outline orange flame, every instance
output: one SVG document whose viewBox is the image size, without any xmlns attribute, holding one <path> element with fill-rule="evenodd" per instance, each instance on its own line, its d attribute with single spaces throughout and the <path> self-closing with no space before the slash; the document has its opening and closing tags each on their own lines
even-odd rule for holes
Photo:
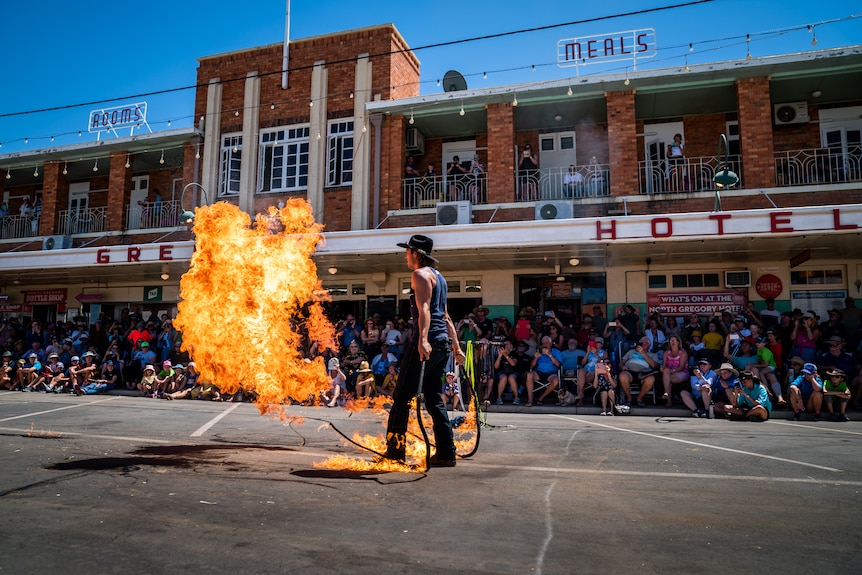
<svg viewBox="0 0 862 575">
<path fill-rule="evenodd" d="M 281 405 L 291 400 L 308 401 L 330 385 L 321 357 L 306 361 L 303 346 L 310 342 L 320 350 L 334 347 L 334 328 L 324 315 L 321 303 L 329 298 L 322 287 L 311 255 L 322 240 L 321 225 L 314 222 L 310 205 L 303 199 L 290 199 L 282 209 L 271 207 L 267 215 L 258 215 L 253 226 L 248 215 L 230 203 L 222 202 L 196 209 L 194 228 L 196 244 L 189 271 L 180 279 L 181 300 L 175 324 L 183 335 L 183 349 L 190 352 L 203 381 L 215 383 L 222 393 L 234 393 L 241 389 L 254 394 L 261 413 L 274 413 L 285 418 Z"/>
</svg>

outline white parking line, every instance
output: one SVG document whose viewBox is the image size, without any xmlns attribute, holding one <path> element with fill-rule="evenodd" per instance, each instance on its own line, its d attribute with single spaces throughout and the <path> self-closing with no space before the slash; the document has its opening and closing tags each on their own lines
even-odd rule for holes
<svg viewBox="0 0 862 575">
<path fill-rule="evenodd" d="M 795 427 L 800 427 L 809 430 L 838 433 L 853 435 L 862 436 L 862 433 L 843 429 L 838 429 L 832 426 L 820 425 L 815 422 L 808 424 L 804 424 L 787 421 L 780 421 L 770 420 L 770 424 L 775 425 L 785 425 Z"/>
<path fill-rule="evenodd" d="M 200 437 L 209 429 L 219 421 L 226 416 L 235 409 L 241 405 L 241 403 L 235 403 L 227 408 L 220 414 L 215 417 L 192 433 L 190 437 Z"/>
<path fill-rule="evenodd" d="M 63 431 L 39 430 L 32 428 L 27 429 L 6 427 L 0 427 L 0 432 L 15 433 L 25 436 L 40 437 L 48 437 L 57 439 L 80 438 L 88 439 L 109 440 L 126 441 L 134 443 L 145 443 L 168 444 L 177 445 L 176 440 L 166 440 L 150 438 L 139 436 L 130 437 L 130 436 L 107 435 L 103 434 L 93 434 Z"/>
<path fill-rule="evenodd" d="M 623 432 L 634 434 L 701 447 L 713 449 L 768 459 L 835 472 L 841 472 L 842 470 L 835 468 L 784 458 L 763 454 L 718 446 L 686 440 L 618 427 L 587 420 L 580 419 L 564 415 L 552 414 L 551 416 L 560 418 Z"/>
<path fill-rule="evenodd" d="M 109 401 L 113 401 L 119 398 L 119 396 L 115 396 L 109 398 L 100 400 L 83 403 L 78 403 L 58 408 L 37 412 L 14 416 L 0 419 L 0 423 L 19 419 L 23 419 L 36 416 L 60 411 L 75 408 L 99 404 Z"/>
</svg>

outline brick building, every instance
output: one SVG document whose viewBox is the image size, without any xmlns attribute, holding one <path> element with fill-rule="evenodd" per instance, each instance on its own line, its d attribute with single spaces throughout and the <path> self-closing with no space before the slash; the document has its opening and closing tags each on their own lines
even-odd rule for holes
<svg viewBox="0 0 862 575">
<path fill-rule="evenodd" d="M 293 196 L 307 197 L 328 238 L 316 258 L 335 313 L 403 313 L 409 274 L 396 243 L 417 232 L 432 236 L 449 283 L 453 318 L 481 303 L 510 319 L 524 306 L 556 311 L 568 323 L 597 304 L 610 311 L 625 302 L 668 315 L 684 315 L 690 307 L 705 315 L 775 295 L 778 309 L 843 307 L 844 296 L 859 298 L 862 264 L 858 251 L 862 221 L 862 46 L 782 56 L 489 88 L 419 95 L 419 61 L 393 26 L 386 25 L 291 41 L 288 88 L 281 87 L 282 43 L 199 59 L 194 129 L 110 140 L 111 144 L 0 156 L 0 185 L 14 215 L 23 197 L 42 194 L 42 215 L 36 228 L 17 215 L 0 242 L 0 272 L 27 289 L 8 289 L 8 306 L 26 305 L 24 292 L 67 289 L 65 306 L 30 311 L 46 319 L 66 308 L 147 304 L 152 310 L 171 309 L 177 298 L 177 281 L 191 253 L 191 236 L 173 220 L 182 203 L 230 201 L 252 215 Z M 89 197 L 84 220 L 104 212 L 104 223 L 99 230 L 75 228 L 70 220 L 83 194 Z M 139 205 L 143 177 L 151 190 L 156 182 L 173 211 L 153 210 L 153 198 Z M 409 180 L 404 174 L 405 156 L 414 156 L 421 170 L 433 163 L 437 175 Z M 94 279 L 102 300 L 78 306 L 73 297 Z M 718 190 L 714 178 L 727 168 L 740 176 L 738 185 Z M 519 170 L 527 143 L 538 161 L 538 170 Z M 671 156 L 674 134 L 682 135 L 683 156 Z M 148 255 L 129 262 L 129 248 L 144 245 Z M 151 287 L 162 287 L 158 303 L 143 299 Z M 112 263 L 98 263 L 99 249 L 111 249 Z M 456 156 L 468 174 L 448 174 Z M 68 249 L 47 250 L 46 238 L 53 237 Z M 108 175 L 90 173 L 95 161 Z M 472 172 L 474 154 L 482 169 Z"/>
</svg>

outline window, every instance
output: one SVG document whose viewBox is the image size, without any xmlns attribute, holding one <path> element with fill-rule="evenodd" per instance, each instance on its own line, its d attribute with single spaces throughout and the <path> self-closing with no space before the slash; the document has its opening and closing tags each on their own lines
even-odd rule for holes
<svg viewBox="0 0 862 575">
<path fill-rule="evenodd" d="M 672 275 L 672 288 L 690 288 L 713 287 L 720 287 L 719 274 L 715 273 L 698 274 L 676 274 Z"/>
<path fill-rule="evenodd" d="M 327 175 L 327 186 L 336 186 L 349 185 L 352 181 L 353 147 L 354 143 L 353 136 L 354 124 L 353 120 L 332 121 L 329 125 Z"/>
<path fill-rule="evenodd" d="M 259 157 L 259 171 L 258 192 L 295 191 L 301 191 L 307 189 L 308 184 L 309 136 L 309 127 L 305 125 L 275 130 L 261 134 L 261 147 Z"/>
<path fill-rule="evenodd" d="M 740 140 L 739 125 L 738 121 L 728 121 L 726 124 L 726 136 L 728 144 L 728 156 L 739 156 L 741 153 Z"/>
<path fill-rule="evenodd" d="M 807 270 L 791 271 L 790 277 L 792 285 L 819 285 L 830 284 L 834 285 L 843 283 L 843 274 L 841 269 L 822 269 L 820 270 Z"/>
<path fill-rule="evenodd" d="M 356 295 L 365 295 L 366 291 L 366 287 L 364 283 L 358 283 L 356 284 L 352 284 L 351 294 L 355 296 Z"/>
<path fill-rule="evenodd" d="M 220 164 L 219 169 L 220 171 L 218 196 L 238 195 L 240 188 L 240 171 L 242 155 L 242 135 L 226 135 L 223 137 L 220 158 Z"/>
<path fill-rule="evenodd" d="M 667 288 L 667 279 L 665 275 L 649 275 L 648 280 L 648 287 L 651 289 Z"/>
</svg>

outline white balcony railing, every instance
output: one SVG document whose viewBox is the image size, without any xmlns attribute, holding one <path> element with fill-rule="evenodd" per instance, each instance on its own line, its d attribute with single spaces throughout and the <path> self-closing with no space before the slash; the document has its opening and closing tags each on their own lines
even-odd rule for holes
<svg viewBox="0 0 862 575">
<path fill-rule="evenodd" d="M 5 239 L 27 238 L 37 236 L 39 232 L 40 218 L 29 216 L 0 216 L 0 238 Z"/>
<path fill-rule="evenodd" d="M 576 199 L 609 196 L 610 167 L 605 164 L 592 164 L 584 166 L 576 166 L 572 169 L 566 168 L 544 168 L 539 170 L 537 186 L 540 200 Z M 520 178 L 527 181 L 521 181 L 521 196 L 526 202 L 530 200 L 526 184 L 530 183 L 527 178 Z"/>
<path fill-rule="evenodd" d="M 442 201 L 449 201 L 470 200 L 473 205 L 487 204 L 487 173 L 480 174 L 467 174 L 455 176 L 446 176 L 422 177 L 402 180 L 402 203 L 403 209 L 413 209 L 431 207 Z"/>
<path fill-rule="evenodd" d="M 717 156 L 702 156 L 660 160 L 648 160 L 639 162 L 639 190 L 641 194 L 649 195 L 671 193 L 682 193 L 696 191 L 715 190 L 713 179 L 716 173 L 725 167 L 720 163 Z M 728 167 L 740 177 L 738 187 L 743 188 L 742 162 L 740 155 L 727 156 Z"/>
<path fill-rule="evenodd" d="M 107 208 L 102 207 L 79 210 L 62 210 L 59 212 L 58 233 L 62 235 L 72 235 L 76 234 L 105 232 L 107 229 Z"/>
<path fill-rule="evenodd" d="M 130 205 L 127 209 L 126 220 L 128 229 L 146 229 L 164 227 L 169 227 L 178 225 L 179 220 L 182 210 L 181 202 L 177 200 L 156 203 L 140 202 Z"/>
<path fill-rule="evenodd" d="M 819 148 L 778 152 L 774 154 L 775 161 L 776 183 L 777 187 L 818 184 L 839 183 L 862 181 L 862 146 L 849 147 L 845 152 L 842 148 Z"/>
</svg>

